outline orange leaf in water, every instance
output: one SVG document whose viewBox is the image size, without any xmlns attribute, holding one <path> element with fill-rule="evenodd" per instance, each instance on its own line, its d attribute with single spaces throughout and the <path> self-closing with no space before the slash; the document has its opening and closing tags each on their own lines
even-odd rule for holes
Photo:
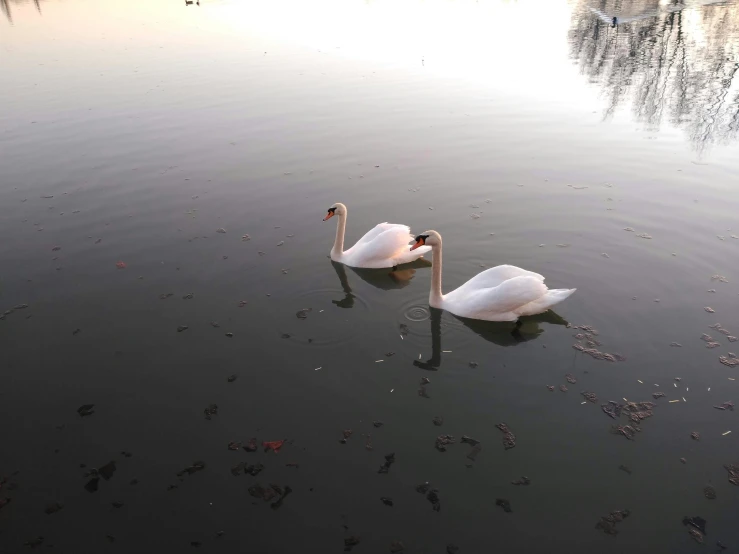
<svg viewBox="0 0 739 554">
<path fill-rule="evenodd" d="M 265 452 L 272 450 L 276 452 L 276 453 L 279 452 L 285 441 L 286 440 L 278 440 L 280 441 L 264 442 L 263 441 L 263 446 L 265 450 Z"/>
<path fill-rule="evenodd" d="M 116 263 L 116 267 L 119 269 L 122 269 L 126 268 L 126 263 L 122 262 L 123 261 L 119 261 Z"/>
</svg>

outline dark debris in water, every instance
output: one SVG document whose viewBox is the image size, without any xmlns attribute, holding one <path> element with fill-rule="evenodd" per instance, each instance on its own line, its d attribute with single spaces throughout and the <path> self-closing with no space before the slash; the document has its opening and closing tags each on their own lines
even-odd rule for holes
<svg viewBox="0 0 739 554">
<path fill-rule="evenodd" d="M 577 381 L 575 377 L 571 374 L 569 373 L 565 375 L 565 377 L 568 383 L 575 384 Z"/>
<path fill-rule="evenodd" d="M 453 436 L 449 435 L 440 435 L 436 437 L 435 448 L 441 452 L 445 452 L 448 446 L 456 442 Z"/>
<path fill-rule="evenodd" d="M 699 441 L 700 439 L 700 434 L 697 432 L 692 432 L 691 435 L 690 435 L 693 440 Z"/>
<path fill-rule="evenodd" d="M 623 426 L 621 425 L 617 425 L 611 428 L 613 433 L 622 435 L 629 440 L 633 440 L 634 437 L 640 430 L 637 426 L 627 425 Z"/>
<path fill-rule="evenodd" d="M 94 414 L 94 404 L 87 404 L 80 406 L 77 410 L 78 414 L 82 417 L 88 416 Z"/>
<path fill-rule="evenodd" d="M 719 410 L 729 410 L 733 411 L 734 409 L 734 403 L 730 401 L 726 401 L 728 402 L 725 402 L 720 405 L 714 405 L 714 409 L 715 408 Z"/>
<path fill-rule="evenodd" d="M 351 551 L 353 547 L 357 546 L 360 542 L 360 537 L 356 536 L 351 536 L 344 539 L 344 551 L 347 552 Z"/>
<path fill-rule="evenodd" d="M 706 535 L 706 520 L 699 516 L 695 516 L 691 518 L 685 516 L 682 521 L 683 525 L 687 526 L 689 535 L 698 543 L 703 544 L 704 535 Z"/>
<path fill-rule="evenodd" d="M 479 444 L 475 444 L 467 455 L 467 458 L 473 461 L 474 461 L 481 451 L 483 447 Z"/>
<path fill-rule="evenodd" d="M 432 510 L 439 512 L 440 510 L 440 502 L 439 491 L 436 489 L 431 489 L 426 496 L 427 500 L 432 504 Z"/>
<path fill-rule="evenodd" d="M 62 504 L 58 502 L 54 502 L 46 506 L 44 512 L 45 514 L 50 515 L 55 513 L 63 509 L 63 504 Z"/>
<path fill-rule="evenodd" d="M 512 481 L 511 480 L 511 484 L 518 486 L 526 486 L 530 485 L 531 481 L 528 477 L 524 476 L 520 477 L 522 478 Z"/>
<path fill-rule="evenodd" d="M 623 407 L 623 411 L 628 414 L 629 419 L 634 423 L 639 423 L 643 420 L 653 415 L 652 411 L 656 404 L 649 402 L 627 402 Z"/>
<path fill-rule="evenodd" d="M 510 430 L 505 423 L 501 423 L 496 425 L 497 428 L 503 432 L 503 443 L 505 450 L 506 450 L 516 447 L 516 438 L 514 434 Z"/>
<path fill-rule="evenodd" d="M 227 377 L 227 382 L 231 383 L 235 381 L 237 379 L 237 375 L 235 374 L 233 374 Z"/>
<path fill-rule="evenodd" d="M 98 469 L 97 473 L 107 481 L 111 479 L 117 468 L 115 461 L 111 461 L 106 464 Z"/>
<path fill-rule="evenodd" d="M 632 470 L 627 466 L 622 464 L 620 465 L 619 466 L 619 470 L 623 471 L 628 474 L 630 475 L 632 474 Z"/>
<path fill-rule="evenodd" d="M 218 406 L 215 404 L 209 404 L 204 410 L 204 415 L 205 419 L 210 420 L 213 415 L 217 415 L 218 411 Z"/>
<path fill-rule="evenodd" d="M 655 400 L 666 396 L 666 394 L 662 392 L 654 392 L 656 393 L 652 393 L 652 396 Z"/>
<path fill-rule="evenodd" d="M 84 487 L 86 491 L 92 493 L 97 491 L 98 489 L 100 478 L 98 477 L 93 477 L 86 483 Z"/>
<path fill-rule="evenodd" d="M 430 489 L 430 484 L 429 482 L 425 482 L 415 487 L 416 491 L 420 493 L 421 494 L 426 494 Z"/>
<path fill-rule="evenodd" d="M 728 471 L 728 479 L 730 483 L 736 486 L 739 486 L 739 463 L 734 464 L 727 464 L 723 467 Z"/>
<path fill-rule="evenodd" d="M 715 489 L 712 485 L 708 485 L 703 488 L 704 496 L 708 499 L 713 500 L 717 498 L 717 494 Z"/>
<path fill-rule="evenodd" d="M 256 452 L 258 447 L 257 446 L 257 439 L 255 438 L 251 438 L 247 444 L 243 446 L 243 449 L 247 452 Z"/>
<path fill-rule="evenodd" d="M 44 543 L 44 539 L 45 540 L 43 536 L 39 536 L 25 542 L 24 545 L 29 547 L 33 549 L 39 546 Z"/>
<path fill-rule="evenodd" d="M 253 465 L 249 465 L 244 468 L 244 473 L 252 476 L 256 476 L 260 473 L 265 469 L 264 465 L 260 463 Z"/>
<path fill-rule="evenodd" d="M 462 435 L 460 442 L 463 443 L 469 444 L 473 446 L 479 445 L 481 441 L 478 440 L 473 438 L 466 435 Z"/>
<path fill-rule="evenodd" d="M 289 494 L 293 492 L 291 487 L 287 485 L 281 490 L 274 485 L 270 485 L 276 490 L 277 490 L 280 495 L 277 501 L 273 502 L 271 505 L 271 509 L 279 509 L 282 505 L 285 499 Z"/>
<path fill-rule="evenodd" d="M 386 455 L 384 464 L 379 468 L 378 473 L 389 473 L 390 466 L 395 462 L 395 454 L 393 453 L 389 453 L 391 454 Z"/>
<path fill-rule="evenodd" d="M 400 541 L 393 541 L 390 546 L 390 550 L 391 554 L 398 554 L 404 551 L 405 547 L 403 543 Z"/>
<path fill-rule="evenodd" d="M 202 461 L 195 461 L 191 465 L 186 467 L 182 470 L 175 474 L 179 477 L 186 475 L 190 475 L 197 472 L 201 471 L 205 469 L 205 463 Z"/>
<path fill-rule="evenodd" d="M 392 507 L 394 504 L 392 498 L 386 497 L 381 497 L 380 499 L 383 504 L 387 506 Z"/>
<path fill-rule="evenodd" d="M 496 501 L 496 506 L 501 506 L 505 513 L 512 513 L 512 508 L 509 500 L 501 498 L 497 498 Z"/>
<path fill-rule="evenodd" d="M 432 421 L 435 426 L 442 426 L 444 421 L 442 417 L 438 416 L 435 416 Z"/>
<path fill-rule="evenodd" d="M 177 327 L 177 333 L 182 332 L 188 329 L 189 327 L 187 326 L 181 325 Z"/>
<path fill-rule="evenodd" d="M 270 484 L 269 486 L 265 487 L 258 483 L 249 487 L 248 490 L 249 494 L 253 497 L 267 501 L 271 500 L 279 495 L 282 490 L 281 487 L 274 485 Z"/>
<path fill-rule="evenodd" d="M 592 403 L 597 403 L 598 400 L 596 395 L 592 392 L 584 391 L 585 392 L 581 392 L 581 395 L 588 401 Z"/>
<path fill-rule="evenodd" d="M 307 319 L 308 315 L 312 310 L 312 308 L 305 308 L 296 312 L 296 317 L 303 320 Z"/>
<path fill-rule="evenodd" d="M 616 527 L 617 524 L 621 522 L 630 515 L 630 510 L 624 510 L 622 511 L 614 511 L 606 516 L 601 517 L 600 521 L 596 524 L 595 528 L 603 531 L 604 533 L 615 536 L 619 531 Z"/>
</svg>

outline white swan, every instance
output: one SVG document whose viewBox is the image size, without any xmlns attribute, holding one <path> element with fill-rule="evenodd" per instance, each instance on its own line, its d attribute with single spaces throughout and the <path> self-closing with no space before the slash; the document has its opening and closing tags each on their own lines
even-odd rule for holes
<svg viewBox="0 0 739 554">
<path fill-rule="evenodd" d="M 401 224 L 381 223 L 369 231 L 353 246 L 347 250 L 343 250 L 347 213 L 347 207 L 341 203 L 337 203 L 328 209 L 325 221 L 336 215 L 338 219 L 335 241 L 330 256 L 332 260 L 352 267 L 373 268 L 381 268 L 394 267 L 401 264 L 412 262 L 431 250 L 431 247 L 422 247 L 413 252 L 409 251 L 409 245 L 413 238 L 409 227 Z"/>
<path fill-rule="evenodd" d="M 490 321 L 516 321 L 521 316 L 540 314 L 569 297 L 577 289 L 561 289 L 549 290 L 543 282 L 544 276 L 513 266 L 503 265 L 483 271 L 456 289 L 446 294 L 442 294 L 442 239 L 438 232 L 429 230 L 415 238 L 415 243 L 410 250 L 422 248 L 426 245 L 431 245 L 433 254 L 433 268 L 429 303 L 431 307 L 443 309 L 460 317 Z"/>
</svg>

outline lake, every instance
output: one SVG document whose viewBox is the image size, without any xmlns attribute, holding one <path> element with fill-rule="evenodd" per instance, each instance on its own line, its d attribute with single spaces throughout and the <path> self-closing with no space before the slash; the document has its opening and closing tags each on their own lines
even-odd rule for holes
<svg viewBox="0 0 739 554">
<path fill-rule="evenodd" d="M 0 0 L 0 322 L 0 399 L 3 415 L 0 466 L 0 552 L 241 552 L 405 552 L 409 553 L 692 552 L 720 544 L 739 549 L 739 490 L 724 466 L 739 463 L 737 403 L 739 308 L 739 2 L 620 0 L 270 0 L 128 0 Z M 551 288 L 578 288 L 575 294 L 550 312 L 514 324 L 470 322 L 429 308 L 430 260 L 388 270 L 355 270 L 329 260 L 337 220 L 321 221 L 334 201 L 348 205 L 347 245 L 383 220 L 408 224 L 416 234 L 434 228 L 445 237 L 444 290 L 451 290 L 487 267 L 508 263 L 545 275 Z M 505 449 L 501 422 L 515 435 L 515 448 Z M 439 435 L 455 437 L 444 452 L 434 447 Z M 704 535 L 683 517 L 705 519 Z M 622 415 L 603 412 L 625 404 Z"/>
</svg>

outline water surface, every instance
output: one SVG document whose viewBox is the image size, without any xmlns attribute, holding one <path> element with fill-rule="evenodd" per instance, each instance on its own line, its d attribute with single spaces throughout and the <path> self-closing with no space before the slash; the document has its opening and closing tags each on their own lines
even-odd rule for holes
<svg viewBox="0 0 739 554">
<path fill-rule="evenodd" d="M 0 473 L 18 486 L 0 489 L 12 502 L 0 509 L 0 551 L 17 552 L 39 535 L 58 552 L 185 551 L 198 542 L 202 551 L 341 552 L 346 536 L 362 537 L 354 552 L 386 552 L 397 539 L 411 552 L 442 552 L 452 542 L 464 553 L 500 548 L 507 552 L 688 552 L 699 548 L 680 521 L 686 514 L 708 520 L 706 544 L 739 545 L 734 519 L 739 501 L 722 465 L 738 461 L 736 413 L 712 408 L 736 397 L 737 371 L 718 362 L 735 348 L 713 323 L 739 335 L 739 200 L 735 182 L 739 166 L 739 6 L 736 2 L 564 1 L 203 1 L 199 3 L 75 0 L 26 2 L 3 0 L 0 24 L 0 308 L 29 304 L 0 320 L 0 398 L 4 420 Z M 578 292 L 551 313 L 525 320 L 517 333 L 510 324 L 475 324 L 427 309 L 431 269 L 421 263 L 392 272 L 349 269 L 328 260 L 335 224 L 320 220 L 336 200 L 349 206 L 348 243 L 380 221 L 408 223 L 417 233 L 432 228 L 444 234 L 444 288 L 450 290 L 484 268 L 507 262 L 544 274 L 550 287 L 577 287 Z M 651 400 L 655 391 L 666 393 L 633 442 L 614 434 L 600 403 Z M 569 324 L 596 327 L 602 351 L 626 356 L 625 362 L 599 361 L 577 351 Z M 248 494 L 253 483 L 289 485 L 293 491 L 278 510 Z M 438 453 L 433 442 L 440 433 L 477 438 L 484 448 L 474 462 L 465 443 Z M 619 508 L 633 511 L 615 539 L 593 528 L 601 516 Z M 290 439 L 279 454 L 228 450 L 228 442 Z M 118 470 L 93 493 L 85 491 L 86 472 L 115 459 Z M 440 493 L 439 513 L 414 487 L 428 480 Z M 230 474 L 238 462 L 266 465 L 258 477 Z M 514 430 L 518 446 L 505 452 L 499 422 Z M 176 473 L 200 459 L 207 468 L 179 479 Z M 376 473 L 391 451 L 397 457 L 388 474 Z M 582 404 L 581 390 L 595 392 L 600 402 Z M 95 414 L 80 418 L 76 409 L 93 402 Z M 510 515 L 494 504 L 497 497 L 511 500 Z M 208 421 L 202 411 L 214 402 L 220 410 Z M 509 484 L 524 475 L 533 481 L 527 488 Z M 54 501 L 65 506 L 50 516 L 43 510 Z M 721 345 L 707 350 L 704 332 Z M 719 497 L 703 498 L 709 482 Z"/>
</svg>

